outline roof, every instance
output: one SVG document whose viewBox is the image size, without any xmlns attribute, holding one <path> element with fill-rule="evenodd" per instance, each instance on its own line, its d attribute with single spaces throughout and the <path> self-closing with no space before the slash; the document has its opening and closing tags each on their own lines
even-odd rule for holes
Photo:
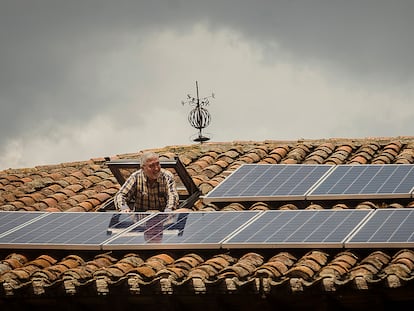
<svg viewBox="0 0 414 311">
<path fill-rule="evenodd" d="M 86 294 L 92 297 L 124 295 L 132 297 L 149 297 L 160 294 L 165 294 L 170 297 L 196 297 L 218 295 L 234 306 L 233 297 L 239 297 L 239 307 L 243 306 L 243 297 L 258 297 L 257 304 L 264 303 L 266 297 L 300 308 L 301 304 L 293 295 L 300 293 L 308 297 L 307 302 L 316 299 L 318 305 L 326 303 L 330 306 L 362 305 L 358 297 L 376 297 L 372 300 L 377 303 L 379 296 L 383 307 L 388 303 L 405 305 L 414 303 L 407 295 L 414 287 L 414 251 L 410 249 L 319 250 L 315 249 L 268 249 L 264 250 L 244 249 L 227 251 L 222 250 L 198 251 L 156 251 L 118 252 L 46 251 L 0 250 L 0 301 L 13 301 L 21 297 L 78 297 Z M 414 164 L 414 136 L 389 138 L 333 139 L 286 141 L 241 141 L 182 146 L 171 146 L 151 150 L 159 153 L 162 159 L 173 159 L 177 156 L 203 194 L 207 194 L 240 165 L 247 163 L 290 164 Z M 143 151 L 83 161 L 0 171 L 0 210 L 9 211 L 94 212 L 99 210 L 116 193 L 120 186 L 106 164 L 108 160 L 127 159 L 137 159 Z M 192 211 L 210 211 L 215 210 L 232 211 L 280 209 L 366 209 L 414 207 L 414 200 L 393 199 L 386 201 L 328 201 L 316 204 L 309 202 L 235 202 L 223 204 L 207 204 L 200 200 L 193 205 Z M 324 297 L 337 293 L 333 302 L 326 302 Z M 365 303 L 374 303 L 368 299 Z M 217 307 L 213 302 L 211 308 Z"/>
</svg>

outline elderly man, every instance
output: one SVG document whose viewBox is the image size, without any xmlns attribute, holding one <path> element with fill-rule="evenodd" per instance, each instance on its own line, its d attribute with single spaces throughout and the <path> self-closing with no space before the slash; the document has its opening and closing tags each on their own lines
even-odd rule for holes
<svg viewBox="0 0 414 311">
<path fill-rule="evenodd" d="M 114 200 L 115 206 L 120 212 L 143 211 L 151 210 L 166 211 L 171 211 L 177 208 L 179 199 L 173 174 L 169 171 L 161 168 L 158 154 L 151 152 L 147 152 L 142 155 L 141 160 L 141 168 L 130 176 L 122 186 L 116 195 Z M 134 200 L 133 207 L 128 206 Z"/>
</svg>

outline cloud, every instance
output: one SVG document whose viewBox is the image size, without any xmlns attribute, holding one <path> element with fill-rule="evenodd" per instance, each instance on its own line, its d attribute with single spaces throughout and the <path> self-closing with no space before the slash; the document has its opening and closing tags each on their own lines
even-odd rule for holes
<svg viewBox="0 0 414 311">
<path fill-rule="evenodd" d="M 111 1 L 6 1 L 2 2 L 0 12 L 0 106 L 0 168 L 26 166 L 79 160 L 177 144 L 188 144 L 197 131 L 188 124 L 187 116 L 192 107 L 179 104 L 189 94 L 195 95 L 195 81 L 199 80 L 200 96 L 217 95 L 208 108 L 212 117 L 211 125 L 204 131 L 216 141 L 313 138 L 411 135 L 413 131 L 411 105 L 414 98 L 413 61 L 414 43 L 410 31 L 413 25 L 410 14 L 413 5 L 411 1 L 276 1 L 213 1 L 209 2 L 187 1 L 123 1 L 115 3 Z"/>
</svg>

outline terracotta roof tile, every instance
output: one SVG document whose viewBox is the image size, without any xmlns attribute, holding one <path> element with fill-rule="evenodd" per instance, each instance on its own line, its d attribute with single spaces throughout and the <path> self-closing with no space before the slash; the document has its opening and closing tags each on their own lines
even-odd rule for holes
<svg viewBox="0 0 414 311">
<path fill-rule="evenodd" d="M 266 296 L 281 292 L 314 292 L 320 290 L 333 293 L 342 289 L 358 291 L 373 288 L 411 288 L 414 281 L 414 252 L 410 249 L 369 249 L 362 251 L 337 249 L 325 252 L 318 250 L 287 250 L 270 249 L 265 251 L 251 250 L 230 250 L 196 251 L 186 254 L 176 251 L 167 254 L 158 250 L 151 250 L 143 254 L 138 253 L 110 255 L 96 250 L 92 261 L 86 253 L 66 249 L 64 258 L 54 257 L 62 253 L 44 251 L 38 250 L 38 257 L 31 260 L 25 255 L 13 253 L 0 258 L 0 296 L 4 296 L 55 293 L 63 288 L 67 295 L 80 293 L 87 288 L 88 294 L 105 295 L 115 291 L 127 290 L 131 294 L 137 295 L 142 292 L 173 294 L 178 291 L 202 294 L 248 292 Z M 244 163 L 306 163 L 329 164 L 414 163 L 414 137 L 392 138 L 338 139 L 319 140 L 212 143 L 200 145 L 168 147 L 156 150 L 166 158 L 179 157 L 195 182 L 205 195 L 229 174 Z M 0 210 L 95 211 L 116 193 L 120 186 L 102 159 L 97 158 L 89 161 L 68 163 L 24 169 L 11 169 L 0 172 Z M 193 211 L 222 210 L 257 210 L 338 209 L 365 209 L 414 207 L 414 200 L 397 200 L 382 201 L 378 200 L 369 200 L 318 202 L 236 202 L 221 204 L 204 204 L 200 199 L 194 204 Z M 138 158 L 141 152 L 114 156 L 110 159 L 125 158 Z"/>
</svg>

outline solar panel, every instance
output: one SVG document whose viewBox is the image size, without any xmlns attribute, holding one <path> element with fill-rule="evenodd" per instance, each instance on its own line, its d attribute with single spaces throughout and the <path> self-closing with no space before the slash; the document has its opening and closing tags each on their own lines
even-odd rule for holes
<svg viewBox="0 0 414 311">
<path fill-rule="evenodd" d="M 128 249 L 202 249 L 221 248 L 221 243 L 227 236 L 253 219 L 258 216 L 261 212 L 255 211 L 229 212 L 208 212 L 186 213 L 158 213 L 134 226 L 103 245 L 103 250 Z"/>
<path fill-rule="evenodd" d="M 39 217 L 30 222 L 24 224 L 16 229 L 0 236 L 0 247 L 5 248 L 18 248 L 31 249 L 40 247 L 54 249 L 101 249 L 101 244 L 113 236 L 120 233 L 130 226 L 135 224 L 138 219 L 143 219 L 149 215 L 144 213 L 133 214 L 107 213 L 63 213 L 44 213 L 44 217 Z"/>
<path fill-rule="evenodd" d="M 342 247 L 345 240 L 353 231 L 369 214 L 371 210 L 299 210 L 297 211 L 266 211 L 259 217 L 224 241 L 223 247 L 228 248 L 306 248 L 310 247 L 327 248 L 338 248 Z"/>
<path fill-rule="evenodd" d="M 44 213 L 34 212 L 14 212 L 0 211 L 0 236 L 4 235 L 11 231 L 16 230 L 21 226 L 27 223 L 28 222 L 45 215 Z"/>
<path fill-rule="evenodd" d="M 306 194 L 313 185 L 333 167 L 328 165 L 280 165 L 258 164 L 245 164 L 240 167 L 230 175 L 214 189 L 203 198 L 205 202 L 258 201 L 256 200 L 270 201 L 286 199 L 293 200 L 304 200 Z"/>
<path fill-rule="evenodd" d="M 391 165 L 339 165 L 328 175 L 307 195 L 307 199 L 337 199 L 380 198 L 411 198 L 414 187 L 414 165 Z"/>
<path fill-rule="evenodd" d="M 356 233 L 351 236 L 348 241 L 346 241 L 345 246 L 351 248 L 366 248 L 379 247 L 383 248 L 404 247 L 412 248 L 414 245 L 414 209 L 410 208 L 405 209 L 386 209 L 376 210 Z"/>
</svg>

